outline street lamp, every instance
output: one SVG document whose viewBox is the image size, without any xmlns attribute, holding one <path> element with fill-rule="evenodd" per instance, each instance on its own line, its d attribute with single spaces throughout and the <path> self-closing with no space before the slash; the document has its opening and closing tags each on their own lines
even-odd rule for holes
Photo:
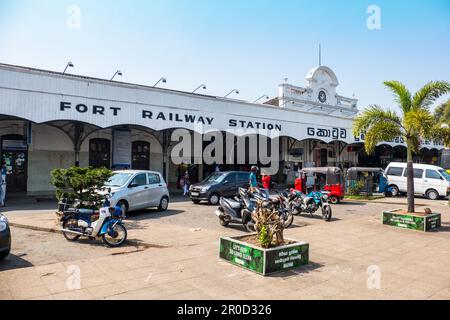
<svg viewBox="0 0 450 320">
<path fill-rule="evenodd" d="M 223 97 L 226 98 L 233 93 L 239 94 L 239 90 L 237 89 L 233 89 L 233 90 L 228 93 L 228 94 Z"/>
<path fill-rule="evenodd" d="M 122 76 L 122 72 L 118 70 L 117 70 L 110 80 L 111 82 L 115 77 L 116 75 L 121 76 Z"/>
<path fill-rule="evenodd" d="M 200 89 L 206 90 L 207 89 L 206 85 L 202 84 L 201 85 L 197 87 L 194 91 L 191 92 L 194 93 Z"/>
<path fill-rule="evenodd" d="M 269 96 L 267 95 L 262 95 L 262 96 L 255 100 L 254 103 L 255 103 L 264 98 L 267 100 L 269 99 Z"/>
<path fill-rule="evenodd" d="M 69 61 L 66 66 L 63 72 L 64 75 L 68 67 L 74 67 L 74 64 L 73 63 Z"/>
<path fill-rule="evenodd" d="M 165 77 L 161 77 L 156 83 L 153 87 L 156 87 L 160 82 L 165 83 L 167 82 L 167 79 Z"/>
</svg>

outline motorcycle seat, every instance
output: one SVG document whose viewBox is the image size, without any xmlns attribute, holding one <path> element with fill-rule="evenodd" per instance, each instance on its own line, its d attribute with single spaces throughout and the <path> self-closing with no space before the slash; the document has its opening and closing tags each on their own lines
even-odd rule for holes
<svg viewBox="0 0 450 320">
<path fill-rule="evenodd" d="M 223 198 L 223 201 L 232 208 L 235 209 L 239 209 L 241 207 L 241 203 L 237 201 L 231 199 Z"/>
</svg>

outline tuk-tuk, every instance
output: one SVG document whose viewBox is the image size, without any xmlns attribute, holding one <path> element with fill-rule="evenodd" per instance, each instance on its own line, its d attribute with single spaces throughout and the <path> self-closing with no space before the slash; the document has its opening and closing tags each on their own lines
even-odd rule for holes
<svg viewBox="0 0 450 320">
<path fill-rule="evenodd" d="M 384 194 L 388 196 L 392 195 L 392 190 L 389 186 L 387 177 L 385 171 L 381 168 L 371 168 L 357 167 L 353 167 L 348 169 L 347 174 L 347 186 L 349 187 L 358 181 L 365 181 L 365 188 L 361 191 L 371 193 L 380 193 Z"/>
<path fill-rule="evenodd" d="M 306 173 L 307 177 L 307 185 L 310 190 L 319 191 L 327 191 L 330 193 L 328 195 L 330 203 L 335 204 L 339 203 L 344 199 L 345 193 L 345 188 L 343 176 L 341 168 L 335 167 L 317 167 L 315 168 L 306 168 L 302 169 L 300 174 Z M 305 192 L 304 189 L 300 191 Z"/>
</svg>

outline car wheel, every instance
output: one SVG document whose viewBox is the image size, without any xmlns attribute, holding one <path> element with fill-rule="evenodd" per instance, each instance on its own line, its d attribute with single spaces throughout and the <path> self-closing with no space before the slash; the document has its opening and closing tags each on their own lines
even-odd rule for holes
<svg viewBox="0 0 450 320">
<path fill-rule="evenodd" d="M 219 203 L 220 197 L 217 193 L 216 193 L 209 195 L 209 204 L 213 205 L 217 205 Z"/>
<path fill-rule="evenodd" d="M 127 202 L 123 200 L 122 200 L 117 203 L 118 208 L 119 207 L 120 207 L 122 211 L 122 215 L 125 216 L 128 212 L 129 206 Z"/>
<path fill-rule="evenodd" d="M 169 201 L 168 197 L 165 196 L 161 199 L 160 204 L 158 207 L 158 210 L 161 211 L 165 211 L 167 210 L 169 205 Z"/>
<path fill-rule="evenodd" d="M 5 251 L 1 253 L 0 254 L 0 260 L 3 260 L 4 259 L 9 255 L 10 251 L 11 248 L 10 248 Z"/>
<path fill-rule="evenodd" d="M 392 186 L 391 187 L 392 190 L 391 191 L 392 196 L 395 197 L 400 195 L 400 192 L 397 186 L 394 185 Z"/>
<path fill-rule="evenodd" d="M 428 198 L 428 199 L 433 200 L 437 200 L 439 198 L 439 194 L 436 190 L 432 189 L 430 190 L 428 190 L 426 194 Z"/>
</svg>

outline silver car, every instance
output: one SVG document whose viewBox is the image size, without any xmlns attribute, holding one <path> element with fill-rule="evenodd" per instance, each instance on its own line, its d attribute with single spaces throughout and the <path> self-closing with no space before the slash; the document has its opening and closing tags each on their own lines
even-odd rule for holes
<svg viewBox="0 0 450 320">
<path fill-rule="evenodd" d="M 166 211 L 168 207 L 170 198 L 169 192 L 166 184 L 162 176 L 159 172 L 149 171 L 126 170 L 122 171 L 116 171 L 105 187 L 110 188 L 111 190 L 111 197 L 110 201 L 112 206 L 120 206 L 122 209 L 124 214 L 130 211 L 138 210 L 153 207 L 157 207 L 159 211 Z"/>
</svg>

